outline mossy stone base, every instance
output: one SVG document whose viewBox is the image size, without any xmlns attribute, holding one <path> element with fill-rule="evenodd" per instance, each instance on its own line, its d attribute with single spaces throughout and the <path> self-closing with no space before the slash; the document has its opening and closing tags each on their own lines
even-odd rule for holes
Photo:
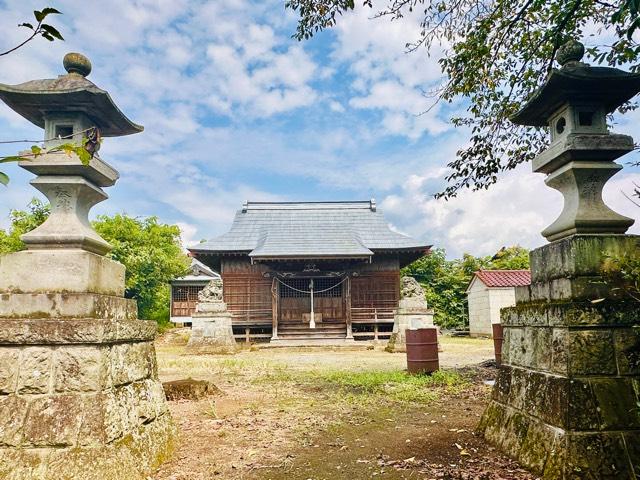
<svg viewBox="0 0 640 480">
<path fill-rule="evenodd" d="M 0 479 L 22 480 L 142 480 L 170 455 L 175 442 L 176 433 L 158 376 L 154 345 L 155 327 L 152 322 L 133 320 L 73 319 L 0 319 L 0 414 Z"/>
<path fill-rule="evenodd" d="M 516 294 L 516 306 L 500 311 L 504 333 L 501 366 L 491 400 L 478 428 L 488 441 L 546 479 L 640 479 L 640 304 L 624 297 L 603 280 L 603 263 L 608 255 L 640 248 L 639 237 L 618 235 L 601 236 L 576 236 L 549 244 L 531 253 L 532 286 L 520 288 Z"/>
</svg>

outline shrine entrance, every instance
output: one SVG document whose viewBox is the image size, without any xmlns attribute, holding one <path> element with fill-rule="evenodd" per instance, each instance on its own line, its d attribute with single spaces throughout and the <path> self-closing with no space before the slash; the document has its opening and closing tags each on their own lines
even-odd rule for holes
<svg viewBox="0 0 640 480">
<path fill-rule="evenodd" d="M 329 338 L 345 338 L 347 334 L 347 313 L 348 307 L 347 298 L 349 278 L 345 276 L 332 277 L 314 276 L 313 277 L 291 278 L 276 277 L 275 282 L 277 301 L 278 332 L 281 337 L 297 338 L 302 337 Z"/>
</svg>

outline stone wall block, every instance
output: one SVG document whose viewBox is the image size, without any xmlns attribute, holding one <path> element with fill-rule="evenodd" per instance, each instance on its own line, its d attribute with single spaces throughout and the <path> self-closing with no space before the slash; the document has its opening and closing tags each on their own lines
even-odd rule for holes
<svg viewBox="0 0 640 480">
<path fill-rule="evenodd" d="M 503 329 L 502 359 L 502 365 L 512 365 L 511 350 L 511 340 L 512 328 L 508 327 Z"/>
<path fill-rule="evenodd" d="M 138 415 L 138 421 L 142 424 L 147 424 L 156 418 L 159 414 L 158 403 L 162 401 L 162 397 L 158 397 L 158 390 L 154 388 L 154 385 L 159 383 L 159 382 L 148 379 L 139 384 L 136 396 L 139 400 Z"/>
<path fill-rule="evenodd" d="M 553 329 L 546 327 L 534 327 L 532 336 L 533 340 L 533 354 L 534 360 L 531 366 L 539 370 L 549 371 L 551 369 L 552 357 L 552 341 Z"/>
<path fill-rule="evenodd" d="M 509 365 L 522 365 L 523 351 L 523 345 L 522 345 L 524 333 L 524 328 L 518 327 L 512 327 L 505 329 L 508 333 L 509 338 L 507 347 L 506 349 L 503 343 L 503 361 Z M 505 353 L 508 359 L 508 363 L 504 357 Z"/>
<path fill-rule="evenodd" d="M 569 342 L 569 333 L 567 328 L 553 328 L 551 338 L 551 361 L 549 370 L 554 373 L 567 375 L 569 370 L 567 349 Z"/>
<path fill-rule="evenodd" d="M 624 442 L 627 448 L 631 465 L 633 469 L 633 474 L 632 478 L 640 478 L 640 432 L 624 432 L 623 435 Z"/>
<path fill-rule="evenodd" d="M 137 321 L 121 322 L 117 323 L 118 334 L 119 338 L 126 338 L 132 341 L 152 341 L 155 339 L 157 332 L 157 323 L 153 321 L 141 320 L 135 320 Z"/>
<path fill-rule="evenodd" d="M 530 286 L 531 297 L 531 301 L 546 301 L 551 298 L 550 287 L 549 283 L 545 282 L 533 283 Z"/>
<path fill-rule="evenodd" d="M 510 388 L 508 394 L 508 405 L 515 407 L 513 408 L 523 409 L 526 404 L 526 391 L 528 379 L 527 372 L 519 368 L 513 368 L 511 371 L 511 377 Z"/>
<path fill-rule="evenodd" d="M 103 408 L 104 415 L 105 437 L 107 442 L 111 443 L 123 436 L 124 429 L 128 423 L 128 417 L 123 418 L 122 411 L 123 405 L 121 404 L 120 397 L 117 389 L 113 389 L 104 394 Z"/>
<path fill-rule="evenodd" d="M 84 407 L 81 413 L 82 418 L 78 432 L 77 445 L 83 446 L 90 445 L 102 445 L 107 443 L 111 440 L 108 436 L 106 426 L 106 411 L 105 407 L 108 395 L 104 393 L 97 393 L 83 396 L 84 403 Z"/>
<path fill-rule="evenodd" d="M 532 282 L 551 280 L 555 278 L 590 275 L 597 275 L 601 273 L 604 262 L 603 251 L 613 255 L 640 248 L 640 237 L 629 235 L 613 235 L 609 236 L 603 235 L 577 235 L 572 237 L 556 241 L 531 251 L 530 256 L 532 276 Z"/>
<path fill-rule="evenodd" d="M 150 358 L 154 353 L 152 344 L 145 342 L 139 343 L 131 343 L 119 344 L 112 347 L 110 355 L 111 359 L 111 369 L 112 381 L 114 385 L 123 385 L 147 378 L 151 375 L 153 365 Z"/>
<path fill-rule="evenodd" d="M 57 349 L 54 354 L 55 373 L 54 384 L 54 390 L 57 392 L 76 391 L 82 391 L 86 392 L 95 391 L 99 391 L 107 387 L 108 381 L 108 367 L 107 348 L 89 347 L 71 347 Z"/>
<path fill-rule="evenodd" d="M 38 477 L 38 480 L 78 479 L 87 480 L 144 480 L 150 478 L 140 472 L 141 466 L 135 457 L 125 448 L 118 448 L 112 445 L 104 446 L 91 446 L 57 449 L 52 452 L 48 460 L 49 472 L 56 472 L 44 477 Z"/>
<path fill-rule="evenodd" d="M 613 341 L 613 335 L 610 329 L 605 330 L 569 330 L 569 337 L 568 352 L 569 358 L 569 370 L 570 374 L 579 375 L 615 375 L 617 371 Z"/>
<path fill-rule="evenodd" d="M 45 479 L 49 480 L 46 475 L 48 469 L 48 465 L 47 461 L 50 455 L 50 451 L 41 449 L 16 449 L 2 448 L 0 451 L 0 478 L 11 480 L 27 480 L 36 479 L 38 480 Z"/>
<path fill-rule="evenodd" d="M 590 380 L 591 387 L 599 416 L 599 428 L 602 430 L 615 430 L 640 429 L 640 411 L 638 408 L 638 398 L 635 392 L 630 378 L 619 378 L 595 378 Z"/>
<path fill-rule="evenodd" d="M 622 479 L 631 479 L 632 475 L 628 461 L 618 453 L 625 450 L 622 433 L 599 433 L 583 435 L 572 435 L 568 442 L 564 478 Z"/>
<path fill-rule="evenodd" d="M 568 380 L 569 384 L 569 389 L 567 397 L 567 412 L 572 412 L 566 417 L 566 421 L 558 425 L 566 429 L 585 430 L 597 430 L 600 426 L 600 420 L 598 410 L 598 404 L 594 395 L 589 381 L 585 380 L 577 380 Z"/>
<path fill-rule="evenodd" d="M 19 446 L 22 442 L 24 422 L 28 411 L 28 401 L 23 397 L 14 395 L 0 397 L 0 445 L 5 446 Z"/>
<path fill-rule="evenodd" d="M 516 305 L 523 303 L 527 303 L 531 301 L 531 291 L 530 286 L 515 286 L 515 297 Z"/>
<path fill-rule="evenodd" d="M 18 381 L 18 393 L 23 394 L 44 394 L 49 392 L 50 388 L 52 372 L 52 351 L 50 348 L 38 347 L 29 347 L 22 350 L 20 361 L 20 365 Z"/>
<path fill-rule="evenodd" d="M 24 427 L 24 443 L 29 446 L 42 447 L 58 447 L 75 445 L 82 419 L 82 412 L 85 406 L 82 398 L 77 395 L 56 395 L 35 398 L 31 403 Z"/>
<path fill-rule="evenodd" d="M 618 373 L 621 375 L 640 375 L 640 327 L 633 328 L 617 329 L 613 332 L 616 358 L 618 367 Z"/>
<path fill-rule="evenodd" d="M 13 393 L 16 392 L 19 367 L 19 357 L 20 351 L 16 348 L 12 348 L 8 349 L 0 349 L 0 395 Z"/>
<path fill-rule="evenodd" d="M 507 307 L 501 309 L 500 313 L 501 323 L 504 327 L 517 326 L 521 326 L 520 317 L 518 313 L 520 311 L 514 307 Z"/>
</svg>

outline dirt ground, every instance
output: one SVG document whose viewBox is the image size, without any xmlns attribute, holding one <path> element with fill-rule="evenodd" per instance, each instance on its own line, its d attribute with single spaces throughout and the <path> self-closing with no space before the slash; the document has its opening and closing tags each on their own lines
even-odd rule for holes
<svg viewBox="0 0 640 480">
<path fill-rule="evenodd" d="M 171 401 L 170 408 L 181 433 L 177 452 L 152 478 L 156 480 L 257 479 L 271 480 L 392 479 L 535 479 L 513 461 L 498 454 L 473 432 L 491 392 L 486 382 L 493 378 L 495 369 L 476 366 L 493 356 L 491 340 L 443 337 L 440 358 L 442 371 L 430 377 L 416 377 L 405 374 L 406 356 L 377 350 L 344 351 L 275 349 L 247 350 L 233 356 L 186 355 L 177 335 L 157 344 L 161 380 L 166 381 L 190 377 L 211 381 L 222 390 L 221 394 L 197 401 Z"/>
</svg>

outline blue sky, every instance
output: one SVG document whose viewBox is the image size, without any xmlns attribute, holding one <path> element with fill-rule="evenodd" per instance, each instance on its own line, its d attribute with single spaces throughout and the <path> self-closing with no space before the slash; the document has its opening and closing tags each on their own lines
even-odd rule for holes
<svg viewBox="0 0 640 480">
<path fill-rule="evenodd" d="M 529 164 L 503 175 L 499 183 L 488 191 L 464 194 L 449 202 L 431 198 L 443 185 L 446 164 L 466 142 L 465 132 L 452 128 L 447 118 L 464 104 L 439 105 L 420 116 L 431 103 L 423 94 L 439 82 L 438 51 L 405 54 L 404 45 L 418 36 L 418 19 L 409 17 L 401 21 L 372 20 L 368 8 L 343 17 L 336 28 L 302 44 L 290 38 L 295 29 L 295 15 L 284 10 L 284 0 L 262 1 L 231 0 L 203 2 L 176 0 L 44 1 L 0 0 L 1 47 L 18 43 L 27 32 L 15 26 L 29 19 L 32 9 L 53 5 L 65 14 L 53 19 L 67 40 L 50 44 L 41 38 L 12 55 L 0 58 L 0 82 L 10 84 L 64 73 L 60 60 L 68 50 L 87 54 L 94 65 L 89 79 L 109 92 L 129 118 L 145 126 L 144 134 L 105 140 L 100 155 L 120 171 L 120 182 L 108 190 L 111 199 L 95 207 L 91 214 L 125 212 L 131 215 L 154 215 L 181 226 L 185 245 L 223 233 L 230 225 L 234 212 L 246 200 L 349 200 L 375 198 L 394 229 L 446 249 L 450 255 L 492 253 L 504 245 L 540 246 L 544 241 L 539 232 L 556 218 L 562 206 L 560 194 L 544 186 L 542 175 L 531 174 Z M 0 190 L 0 226 L 6 226 L 9 208 L 23 208 L 37 192 L 27 184 L 32 175 L 10 165 L 11 186 Z M 617 211 L 637 218 L 640 210 L 621 195 L 640 179 L 639 170 L 627 169 L 611 181 L 604 197 Z M 42 131 L 0 104 L 0 140 L 42 138 Z M 635 113 L 621 119 L 617 131 L 633 134 L 640 114 Z M 15 146 L 0 146 L 0 154 L 14 154 Z"/>
</svg>

